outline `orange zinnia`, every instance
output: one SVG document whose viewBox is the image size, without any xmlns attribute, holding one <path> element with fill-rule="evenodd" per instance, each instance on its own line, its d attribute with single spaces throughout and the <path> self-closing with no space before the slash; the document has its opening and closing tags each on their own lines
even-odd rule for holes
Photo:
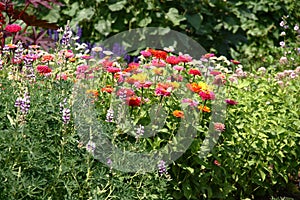
<svg viewBox="0 0 300 200">
<path fill-rule="evenodd" d="M 187 88 L 196 93 L 199 93 L 202 89 L 202 87 L 198 84 L 194 82 L 186 85 L 187 87 Z"/>
<path fill-rule="evenodd" d="M 87 90 L 87 94 L 92 94 L 94 98 L 95 96 L 95 98 L 98 97 L 99 94 L 97 90 Z"/>
<path fill-rule="evenodd" d="M 204 112 L 211 112 L 210 108 L 206 106 L 200 105 L 199 107 L 198 105 L 198 109 Z"/>
<path fill-rule="evenodd" d="M 109 85 L 105 86 L 107 87 L 101 89 L 102 92 L 112 93 L 113 92 L 113 88 Z"/>
<path fill-rule="evenodd" d="M 178 118 L 183 118 L 184 116 L 184 112 L 179 110 L 175 110 L 173 113 L 174 116 Z"/>
</svg>

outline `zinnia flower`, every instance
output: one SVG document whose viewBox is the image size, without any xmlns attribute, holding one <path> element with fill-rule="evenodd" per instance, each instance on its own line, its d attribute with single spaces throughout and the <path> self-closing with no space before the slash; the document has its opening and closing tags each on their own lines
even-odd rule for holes
<svg viewBox="0 0 300 200">
<path fill-rule="evenodd" d="M 218 160 L 214 160 L 214 164 L 217 166 L 221 166 L 221 165 Z"/>
<path fill-rule="evenodd" d="M 198 109 L 201 110 L 203 112 L 211 112 L 210 108 L 206 106 L 200 105 L 199 104 Z"/>
<path fill-rule="evenodd" d="M 225 129 L 225 125 L 221 123 L 214 123 L 214 128 L 216 131 L 223 132 Z"/>
<path fill-rule="evenodd" d="M 112 73 L 113 73 L 113 74 L 121 71 L 121 69 L 116 67 L 108 67 L 107 70 L 107 72 Z"/>
<path fill-rule="evenodd" d="M 20 25 L 16 24 L 10 24 L 5 27 L 5 31 L 7 31 L 11 33 L 16 33 L 20 31 L 21 29 L 22 31 L 22 27 Z"/>
<path fill-rule="evenodd" d="M 42 56 L 42 60 L 40 61 L 44 62 L 48 62 L 53 60 L 54 59 L 54 55 L 50 54 L 47 54 Z"/>
<path fill-rule="evenodd" d="M 122 88 L 117 91 L 117 96 L 118 96 L 122 99 L 124 99 L 131 96 L 135 95 L 135 93 L 132 89 L 126 88 Z"/>
<path fill-rule="evenodd" d="M 184 116 L 184 112 L 179 110 L 175 110 L 174 112 L 173 110 L 173 115 L 178 118 L 183 118 Z"/>
<path fill-rule="evenodd" d="M 175 65 L 179 63 L 181 61 L 177 58 L 179 57 L 173 56 L 169 56 L 166 58 L 166 62 L 172 65 Z"/>
<path fill-rule="evenodd" d="M 207 59 L 215 56 L 216 55 L 212 53 L 208 53 L 202 56 L 202 57 Z"/>
<path fill-rule="evenodd" d="M 188 73 L 189 74 L 191 74 L 195 76 L 197 75 L 201 76 L 201 73 L 199 69 L 193 68 L 194 69 L 190 69 Z"/>
<path fill-rule="evenodd" d="M 53 71 L 52 70 L 52 69 L 45 65 L 40 65 L 38 66 L 37 67 L 37 71 L 41 74 L 47 74 Z"/>
<path fill-rule="evenodd" d="M 236 60 L 232 59 L 230 61 L 234 64 L 240 64 L 240 62 Z"/>
<path fill-rule="evenodd" d="M 143 55 L 146 59 L 146 57 L 150 57 L 152 55 L 151 52 L 144 50 L 140 52 L 142 56 Z"/>
<path fill-rule="evenodd" d="M 214 100 L 215 98 L 215 94 L 211 91 L 200 91 L 199 95 L 202 99 L 203 101 L 206 100 Z"/>
<path fill-rule="evenodd" d="M 198 93 L 201 91 L 202 87 L 196 83 L 194 81 L 193 83 L 189 83 L 186 85 L 188 89 L 189 89 L 193 92 Z"/>
<path fill-rule="evenodd" d="M 114 92 L 113 91 L 113 88 L 109 85 L 108 85 L 100 90 L 103 92 L 110 93 Z"/>
<path fill-rule="evenodd" d="M 174 89 L 168 84 L 158 83 L 158 84 L 155 90 L 155 95 L 160 96 L 169 96 L 171 95 L 171 91 Z"/>
<path fill-rule="evenodd" d="M 131 97 L 127 97 L 126 102 L 126 104 L 133 107 L 140 106 L 141 104 L 141 98 L 140 97 L 132 96 Z"/>
<path fill-rule="evenodd" d="M 149 49 L 148 51 L 155 57 L 159 59 L 164 59 L 165 60 L 167 56 L 167 52 L 160 50 Z"/>
<path fill-rule="evenodd" d="M 231 99 L 226 99 L 225 102 L 229 105 L 236 105 L 239 103 Z"/>
<path fill-rule="evenodd" d="M 190 55 L 186 54 L 184 55 L 179 55 L 178 58 L 180 62 L 186 63 L 192 61 L 192 57 Z"/>
</svg>

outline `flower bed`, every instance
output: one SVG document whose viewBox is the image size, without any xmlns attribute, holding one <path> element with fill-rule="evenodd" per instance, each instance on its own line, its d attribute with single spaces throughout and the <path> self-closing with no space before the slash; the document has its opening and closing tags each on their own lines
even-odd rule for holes
<svg viewBox="0 0 300 200">
<path fill-rule="evenodd" d="M 299 156 L 300 152 L 299 89 L 299 67 L 279 72 L 274 69 L 261 68 L 254 73 L 244 71 L 240 62 L 206 53 L 199 61 L 185 54 L 176 54 L 169 48 L 160 50 L 148 48 L 141 51 L 137 62 L 126 63 L 122 58 L 114 58 L 114 52 L 104 51 L 98 46 L 88 52 L 83 45 L 77 48 L 68 44 L 73 41 L 67 28 L 57 48 L 51 52 L 41 51 L 37 45 L 32 45 L 25 49 L 22 43 L 8 44 L 3 48 L 1 56 L 0 87 L 1 102 L 0 145 L 1 180 L 0 197 L 13 199 L 28 198 L 78 199 L 82 198 L 99 199 L 203 199 L 209 198 L 230 199 L 257 197 L 275 195 L 285 190 L 291 195 L 299 195 Z M 156 152 L 165 146 L 173 147 L 164 149 L 161 157 L 155 165 L 155 170 L 147 173 L 131 171 L 130 167 L 143 167 L 148 169 L 151 163 L 142 163 L 131 160 L 132 166 L 121 163 L 122 169 L 128 173 L 115 169 L 121 165 L 116 162 L 121 159 L 115 151 L 105 149 L 96 134 L 98 130 L 116 146 L 126 152 Z M 178 141 L 176 135 L 186 124 L 195 131 L 195 135 L 190 134 L 191 144 L 173 149 L 177 143 L 184 142 L 185 137 Z M 217 140 L 215 146 L 203 157 L 199 157 L 204 142 L 210 129 Z M 226 121 L 213 121 L 214 105 L 225 105 Z M 13 33 L 17 32 L 19 28 L 10 26 L 7 30 Z M 182 153 L 172 158 L 173 153 Z"/>
</svg>

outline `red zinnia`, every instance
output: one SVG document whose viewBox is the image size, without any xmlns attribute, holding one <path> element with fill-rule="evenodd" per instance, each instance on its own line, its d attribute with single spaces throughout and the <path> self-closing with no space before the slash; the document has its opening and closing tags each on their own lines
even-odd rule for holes
<svg viewBox="0 0 300 200">
<path fill-rule="evenodd" d="M 121 69 L 116 67 L 108 67 L 107 70 L 107 72 L 112 73 L 113 73 L 113 74 L 121 71 Z"/>
<path fill-rule="evenodd" d="M 226 99 L 225 102 L 229 105 L 237 105 L 238 103 L 238 102 L 231 99 Z"/>
<path fill-rule="evenodd" d="M 110 93 L 112 93 L 114 89 L 109 85 L 108 85 L 100 90 L 103 92 Z"/>
<path fill-rule="evenodd" d="M 37 67 L 37 71 L 41 74 L 46 74 L 51 72 L 52 70 L 52 69 L 45 65 L 40 65 L 38 66 Z"/>
<path fill-rule="evenodd" d="M 22 27 L 20 25 L 16 24 L 10 24 L 5 27 L 5 31 L 7 31 L 11 33 L 16 33 L 20 31 L 21 29 L 22 31 Z"/>
<path fill-rule="evenodd" d="M 232 59 L 233 60 L 229 60 L 234 64 L 240 64 L 240 62 L 236 60 Z"/>
<path fill-rule="evenodd" d="M 129 96 L 126 100 L 127 105 L 134 107 L 136 106 L 140 106 L 141 102 L 141 98 L 140 97 L 132 96 L 130 98 Z"/>
<path fill-rule="evenodd" d="M 214 100 L 215 98 L 215 94 L 211 91 L 200 91 L 199 95 L 202 99 L 203 101 L 206 100 Z"/>
<path fill-rule="evenodd" d="M 148 51 L 155 57 L 159 59 L 164 59 L 165 60 L 167 56 L 167 52 L 160 50 L 149 49 Z"/>
<path fill-rule="evenodd" d="M 194 69 L 190 69 L 188 73 L 189 74 L 191 74 L 195 76 L 197 75 L 201 76 L 201 73 L 199 69 L 193 68 Z"/>
</svg>

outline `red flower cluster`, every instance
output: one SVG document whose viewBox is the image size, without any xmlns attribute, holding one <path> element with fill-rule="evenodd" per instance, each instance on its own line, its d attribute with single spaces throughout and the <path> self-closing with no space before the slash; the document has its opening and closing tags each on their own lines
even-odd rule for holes
<svg viewBox="0 0 300 200">
<path fill-rule="evenodd" d="M 179 63 L 180 61 L 180 59 L 178 57 L 174 56 L 169 56 L 166 58 L 166 62 L 172 65 L 175 65 Z"/>
<path fill-rule="evenodd" d="M 164 59 L 164 61 L 167 57 L 167 52 L 160 50 L 149 49 L 148 51 L 155 57 L 159 59 Z"/>
<path fill-rule="evenodd" d="M 37 71 L 41 74 L 47 74 L 53 71 L 52 70 L 52 69 L 45 65 L 40 65 L 38 66 L 37 67 Z"/>
<path fill-rule="evenodd" d="M 16 33 L 20 31 L 21 29 L 22 31 L 22 27 L 20 25 L 16 24 L 10 24 L 5 27 L 5 31 L 12 33 Z"/>
<path fill-rule="evenodd" d="M 140 97 L 132 96 L 131 97 L 127 97 L 126 102 L 126 104 L 133 107 L 140 106 L 141 104 L 141 98 Z"/>
<path fill-rule="evenodd" d="M 193 68 L 194 69 L 190 69 L 188 73 L 189 74 L 191 74 L 195 76 L 197 75 L 201 76 L 201 73 L 199 69 Z"/>
</svg>

